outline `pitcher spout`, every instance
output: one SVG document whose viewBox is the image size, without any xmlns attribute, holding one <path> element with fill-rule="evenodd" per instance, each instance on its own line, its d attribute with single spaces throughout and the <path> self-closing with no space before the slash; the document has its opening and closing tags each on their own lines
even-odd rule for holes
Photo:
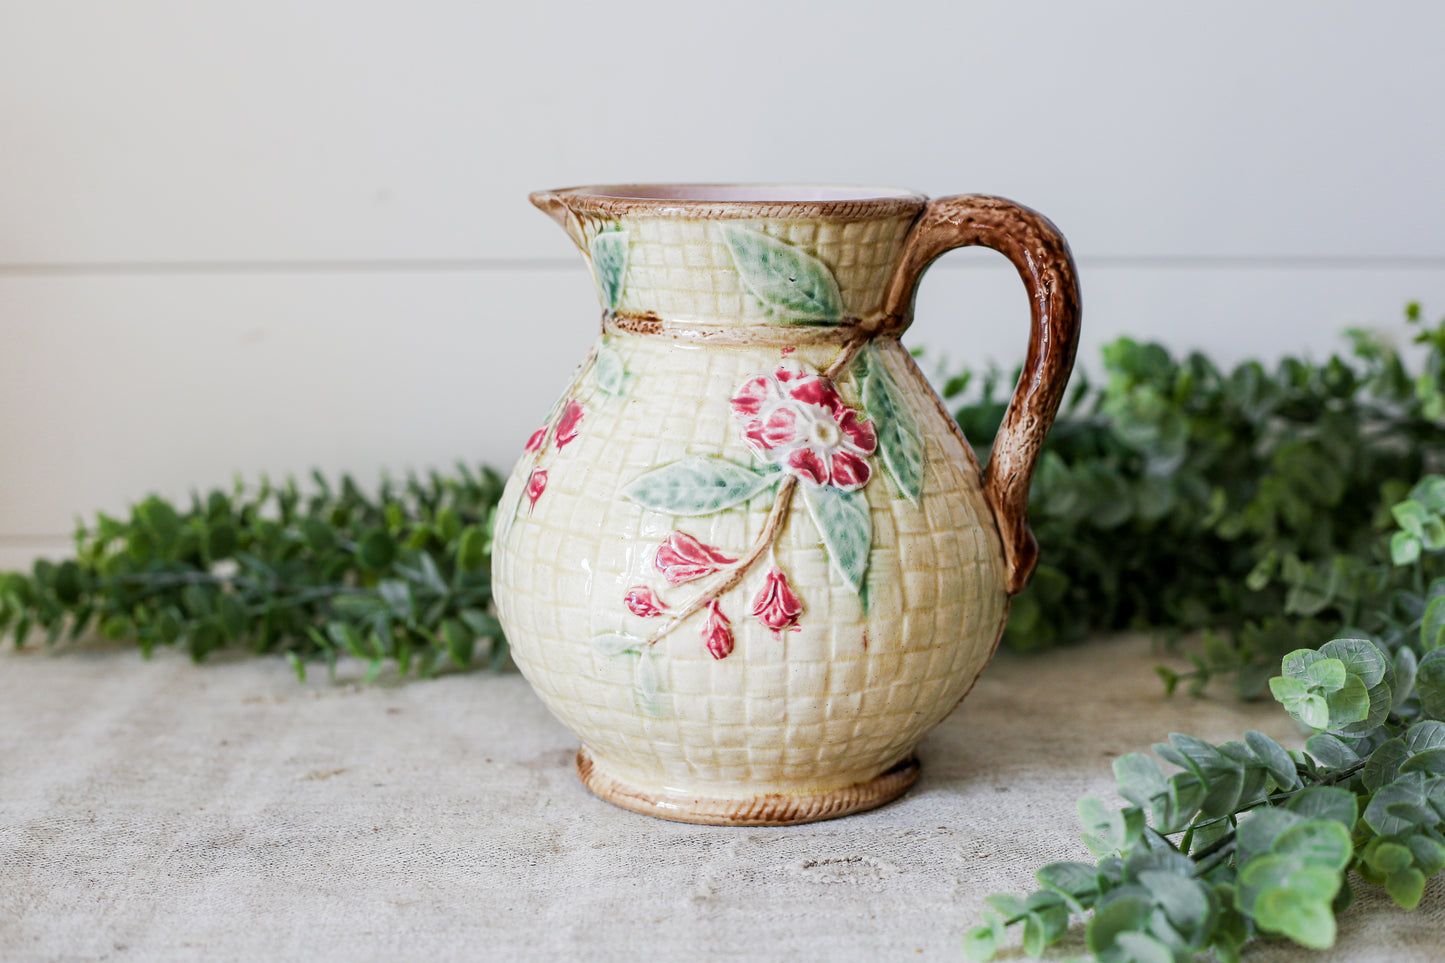
<svg viewBox="0 0 1445 963">
<path fill-rule="evenodd" d="M 586 241 L 581 224 L 575 214 L 568 205 L 562 193 L 555 191 L 539 191 L 530 194 L 529 199 L 537 208 L 547 214 L 562 227 L 580 250 L 586 251 Z"/>
</svg>

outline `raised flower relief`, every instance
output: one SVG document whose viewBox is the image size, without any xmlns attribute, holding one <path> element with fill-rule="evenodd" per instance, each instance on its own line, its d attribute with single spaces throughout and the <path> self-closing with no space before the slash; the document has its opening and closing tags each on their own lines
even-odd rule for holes
<svg viewBox="0 0 1445 963">
<path fill-rule="evenodd" d="M 681 531 L 673 531 L 657 550 L 654 560 L 655 566 L 671 584 L 682 584 L 714 573 L 737 560 Z"/>
<path fill-rule="evenodd" d="M 750 614 L 756 617 L 778 637 L 785 630 L 794 629 L 803 609 L 802 603 L 791 587 L 784 572 L 774 565 L 767 573 L 764 586 L 753 599 Z"/>
<path fill-rule="evenodd" d="M 669 610 L 658 598 L 651 588 L 640 585 L 629 589 L 624 598 L 625 605 L 634 615 L 644 618 L 651 618 L 666 614 Z"/>
<path fill-rule="evenodd" d="M 734 636 L 730 621 L 722 611 L 719 601 L 712 599 L 707 606 L 707 614 L 701 630 L 701 637 L 708 651 L 714 659 L 721 660 L 731 654 L 735 646 Z"/>
<path fill-rule="evenodd" d="M 535 507 L 537 501 L 545 491 L 548 478 L 547 471 L 538 469 L 533 471 L 529 477 L 526 487 L 525 492 L 529 504 L 528 513 L 531 514 Z"/>
<path fill-rule="evenodd" d="M 770 374 L 758 375 L 745 382 L 731 400 L 732 411 L 741 423 L 743 438 L 748 447 L 764 460 L 815 486 L 831 486 L 845 492 L 857 491 L 865 486 L 872 474 L 867 459 L 877 449 L 878 439 L 873 425 L 858 410 L 844 405 L 833 384 L 796 361 L 788 358 Z"/>
<path fill-rule="evenodd" d="M 564 406 L 556 426 L 555 444 L 559 451 L 577 437 L 584 414 L 584 410 L 581 404 L 575 399 L 569 399 Z"/>
</svg>

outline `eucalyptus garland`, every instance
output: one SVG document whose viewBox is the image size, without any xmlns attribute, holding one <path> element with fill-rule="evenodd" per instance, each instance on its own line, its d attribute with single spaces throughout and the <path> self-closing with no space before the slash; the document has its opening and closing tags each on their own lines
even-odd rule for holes
<svg viewBox="0 0 1445 963">
<path fill-rule="evenodd" d="M 0 629 L 21 646 L 33 632 L 43 632 L 49 642 L 93 631 L 113 640 L 134 640 L 147 655 L 158 645 L 183 645 L 197 662 L 220 648 L 246 646 L 259 653 L 284 653 L 303 680 L 307 663 L 320 659 L 334 669 L 339 655 L 351 655 L 366 662 L 369 681 L 391 664 L 402 674 L 429 676 L 445 668 L 506 665 L 506 645 L 492 608 L 489 530 L 504 481 L 494 470 L 459 466 L 452 476 L 411 476 L 399 484 L 385 479 L 371 496 L 345 475 L 336 486 L 317 473 L 306 495 L 296 483 L 244 485 L 193 496 L 185 508 L 153 495 L 133 507 L 125 519 L 101 514 L 75 533 L 75 558 L 56 563 L 39 559 L 29 574 L 0 574 Z"/>
<path fill-rule="evenodd" d="M 1350 331 L 1350 351 L 1318 363 L 1287 357 L 1272 370 L 1253 360 L 1225 372 L 1199 352 L 1178 359 L 1159 346 L 1121 339 L 1104 348 L 1102 389 L 1079 380 L 1046 443 L 1032 488 L 1030 521 L 1044 552 L 1030 585 L 1015 601 L 1005 640 L 1016 649 L 1045 648 L 1106 630 L 1147 629 L 1171 634 L 1202 633 L 1204 645 L 1190 674 L 1162 673 L 1170 689 L 1182 681 L 1197 692 L 1218 672 L 1232 672 L 1241 695 L 1260 696 L 1285 653 L 1329 637 L 1341 625 L 1397 643 L 1407 634 L 1424 588 L 1416 572 L 1390 563 L 1445 544 L 1445 532 L 1428 526 L 1414 507 L 1392 508 L 1425 473 L 1445 469 L 1445 324 L 1424 326 L 1417 303 L 1405 315 L 1418 332 L 1419 358 L 1412 371 L 1399 352 L 1366 331 Z M 945 396 L 965 399 L 956 416 L 984 459 L 1006 405 L 997 371 L 979 377 L 966 373 L 947 380 Z M 1393 510 L 1408 524 L 1392 541 L 1379 538 L 1395 521 Z"/>
<path fill-rule="evenodd" d="M 1130 752 L 1114 762 L 1119 796 L 1128 804 L 1116 809 L 1091 796 L 1078 804 L 1084 842 L 1098 861 L 1049 863 L 1035 873 L 1040 889 L 1028 896 L 996 895 L 965 940 L 966 955 L 973 960 L 991 960 L 1012 925 L 1020 925 L 1024 952 L 1033 957 L 1063 938 L 1073 915 L 1091 915 L 1085 927 L 1086 948 L 1102 963 L 1175 963 L 1209 950 L 1221 961 L 1238 960 L 1243 947 L 1256 935 L 1282 936 L 1311 949 L 1334 943 L 1337 917 L 1354 899 L 1350 871 L 1369 884 L 1381 885 L 1398 906 L 1413 910 L 1422 898 L 1425 881 L 1445 869 L 1445 562 L 1445 478 L 1432 474 L 1391 508 L 1398 525 L 1379 539 L 1394 556 L 1401 586 L 1370 602 L 1401 617 L 1389 638 L 1348 631 L 1317 647 L 1300 648 L 1285 655 L 1268 688 L 1291 716 L 1312 733 L 1302 751 L 1289 751 L 1256 730 L 1218 746 L 1178 733 L 1153 746 L 1153 756 Z"/>
</svg>

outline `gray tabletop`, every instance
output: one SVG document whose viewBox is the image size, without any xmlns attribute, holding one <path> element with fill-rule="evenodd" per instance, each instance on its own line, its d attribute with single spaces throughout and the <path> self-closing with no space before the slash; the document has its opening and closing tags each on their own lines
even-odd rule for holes
<svg viewBox="0 0 1445 963">
<path fill-rule="evenodd" d="M 663 822 L 625 812 L 588 796 L 571 771 L 575 740 L 550 717 L 519 676 L 475 674 L 362 687 L 352 666 L 334 683 L 323 672 L 301 685 L 279 658 L 239 658 L 195 666 L 174 652 L 146 661 L 130 650 L 99 645 L 0 652 L 0 956 L 6 960 L 391 960 L 536 959 L 954 960 L 988 892 L 1028 892 L 1036 867 L 1056 859 L 1085 858 L 1073 809 L 1080 794 L 1114 799 L 1110 760 L 1180 730 L 1220 741 L 1254 727 L 1298 745 L 1298 733 L 1275 705 L 1163 696 L 1147 641 L 1126 637 L 1034 657 L 1001 655 L 960 709 L 923 741 L 923 777 L 909 795 L 879 810 L 830 822 L 776 829 L 703 827 Z M 1366 883 L 1329 954 L 1263 944 L 1250 955 L 1255 960 L 1445 960 L 1445 888 L 1436 881 L 1415 913 L 1403 913 Z"/>
</svg>

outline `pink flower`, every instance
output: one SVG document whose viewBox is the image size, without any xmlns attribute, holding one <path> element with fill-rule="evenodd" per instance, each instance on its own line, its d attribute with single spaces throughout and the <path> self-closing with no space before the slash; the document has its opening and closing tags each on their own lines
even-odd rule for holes
<svg viewBox="0 0 1445 963">
<path fill-rule="evenodd" d="M 532 511 L 538 499 L 545 490 L 547 482 L 547 472 L 542 470 L 534 470 L 530 476 L 526 488 L 526 495 L 529 500 L 529 515 Z"/>
<path fill-rule="evenodd" d="M 766 577 L 766 582 L 753 601 L 750 613 L 756 617 L 776 634 L 780 634 L 783 630 L 794 626 L 803 609 L 801 602 L 789 585 L 786 575 L 777 567 L 772 567 Z"/>
<path fill-rule="evenodd" d="M 664 614 L 668 611 L 667 607 L 660 601 L 652 590 L 645 586 L 635 586 L 626 593 L 625 604 L 632 613 L 643 618 L 648 618 Z"/>
<path fill-rule="evenodd" d="M 729 619 L 722 612 L 718 601 L 714 599 L 708 603 L 708 613 L 701 632 L 702 639 L 713 658 L 720 660 L 731 654 L 734 648 L 734 638 Z"/>
<path fill-rule="evenodd" d="M 547 426 L 544 426 L 536 430 L 529 438 L 525 447 L 525 451 L 529 453 L 537 451 L 541 447 L 547 431 Z"/>
<path fill-rule="evenodd" d="M 845 491 L 855 491 L 866 485 L 872 472 L 865 458 L 877 449 L 877 436 L 873 425 L 856 409 L 845 406 L 831 382 L 792 359 L 786 359 L 771 374 L 754 376 L 742 385 L 731 401 L 733 413 L 742 423 L 742 436 L 749 447 L 763 459 L 782 466 L 786 472 L 815 485 L 830 485 Z"/>
<path fill-rule="evenodd" d="M 557 429 L 555 441 L 557 449 L 561 450 L 564 446 L 577 437 L 580 424 L 584 413 L 582 405 L 574 399 L 570 399 L 565 405 L 557 423 Z"/>
<path fill-rule="evenodd" d="M 655 566 L 671 584 L 679 584 L 691 581 L 716 572 L 722 566 L 734 563 L 736 559 L 727 556 L 681 531 L 673 531 L 658 549 L 655 558 Z"/>
</svg>

